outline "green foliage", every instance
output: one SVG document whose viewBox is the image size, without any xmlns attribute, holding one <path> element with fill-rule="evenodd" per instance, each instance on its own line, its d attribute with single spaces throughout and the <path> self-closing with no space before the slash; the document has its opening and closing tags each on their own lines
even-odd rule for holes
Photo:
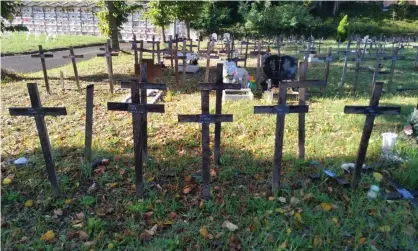
<svg viewBox="0 0 418 251">
<path fill-rule="evenodd" d="M 12 20 L 13 18 L 14 13 L 16 12 L 17 2 L 9 1 L 2 1 L 0 2 L 1 6 L 1 17 L 7 20 Z M 5 30 L 5 27 L 3 22 L 2 20 L 0 24 L 1 26 L 1 31 Z"/>
<path fill-rule="evenodd" d="M 201 8 L 200 14 L 198 19 L 191 23 L 191 28 L 193 28 L 200 31 L 202 35 L 208 35 L 214 32 L 220 32 L 224 31 L 229 28 L 231 30 L 232 30 L 231 26 L 233 25 L 233 20 L 231 16 L 232 10 L 226 6 L 222 6 L 222 3 L 218 2 L 205 2 Z"/>
<path fill-rule="evenodd" d="M 139 5 L 129 5 L 124 1 L 112 1 L 114 7 L 113 16 L 115 17 L 116 23 L 118 30 L 123 24 L 123 23 L 127 21 L 128 16 L 132 11 L 142 7 Z M 106 6 L 105 0 L 101 0 L 98 2 L 98 6 L 102 8 L 102 11 L 96 13 L 97 16 L 99 20 L 99 22 L 98 26 L 100 31 L 103 35 L 108 36 L 110 35 L 111 31 L 109 23 L 109 11 L 107 7 Z"/>
<path fill-rule="evenodd" d="M 341 20 L 337 28 L 337 37 L 336 37 L 339 41 L 343 42 L 347 39 L 348 35 L 348 15 L 345 15 Z"/>
<path fill-rule="evenodd" d="M 17 32 L 24 31 L 28 31 L 28 28 L 26 26 L 19 24 L 20 25 L 16 25 L 5 27 L 4 30 L 7 31 Z"/>
<path fill-rule="evenodd" d="M 174 19 L 172 11 L 172 2 L 166 1 L 160 1 L 156 0 L 158 1 L 150 1 L 148 7 L 147 11 L 144 13 L 145 17 L 149 19 L 153 25 L 160 27 L 165 27 L 172 23 Z"/>
<path fill-rule="evenodd" d="M 415 110 L 411 113 L 410 117 L 409 122 L 413 128 L 413 130 L 417 136 L 418 134 L 418 109 L 416 108 L 413 109 Z"/>
<path fill-rule="evenodd" d="M 360 36 L 369 35 L 373 36 L 382 35 L 392 36 L 410 34 L 408 35 L 418 34 L 418 21 L 413 22 L 403 21 L 393 21 L 389 19 L 378 21 L 366 18 L 362 18 L 360 19 L 356 19 L 351 21 L 348 29 L 348 33 L 351 34 L 362 35 Z"/>
<path fill-rule="evenodd" d="M 240 12 L 246 21 L 244 26 L 247 32 L 253 36 L 271 36 L 281 34 L 287 35 L 294 34 L 303 34 L 311 32 L 316 27 L 320 25 L 320 20 L 311 15 L 306 4 L 300 3 L 282 3 L 275 5 L 268 1 L 264 2 L 254 2 L 250 4 L 242 4 L 240 7 Z"/>
</svg>

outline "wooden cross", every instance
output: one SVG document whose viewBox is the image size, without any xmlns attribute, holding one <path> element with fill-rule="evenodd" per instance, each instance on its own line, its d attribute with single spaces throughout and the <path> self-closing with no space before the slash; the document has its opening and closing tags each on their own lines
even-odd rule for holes
<svg viewBox="0 0 418 251">
<path fill-rule="evenodd" d="M 399 47 L 393 47 L 392 51 L 392 55 L 393 56 L 385 57 L 385 59 L 391 59 L 391 66 L 389 79 L 388 86 L 388 91 L 391 92 L 393 79 L 394 72 L 395 66 L 395 61 L 399 59 L 398 55 L 399 51 Z"/>
<path fill-rule="evenodd" d="M 154 36 L 153 34 L 152 39 L 151 41 L 147 41 L 148 45 L 150 42 L 152 45 L 152 59 L 154 62 L 155 58 L 154 54 L 155 52 L 155 44 L 160 43 L 160 41 L 155 41 L 155 34 Z"/>
<path fill-rule="evenodd" d="M 327 53 L 327 55 L 325 59 L 326 64 L 325 69 L 325 81 L 328 83 L 329 74 L 330 70 L 330 65 L 332 61 L 332 49 L 333 48 L 329 47 Z M 328 85 L 327 83 L 326 87 L 321 89 L 322 94 L 324 94 Z"/>
<path fill-rule="evenodd" d="M 364 41 L 365 39 L 362 53 L 362 60 L 364 60 L 364 57 L 366 53 L 367 47 L 368 44 L 372 45 L 373 43 L 371 42 L 370 44 L 368 41 L 369 39 L 368 38 L 366 39 L 365 37 Z"/>
<path fill-rule="evenodd" d="M 72 62 L 74 73 L 75 78 L 77 86 L 79 93 L 81 90 L 80 84 L 79 81 L 79 77 L 75 58 L 84 58 L 84 56 L 82 55 L 75 55 L 72 47 L 70 47 L 69 52 L 70 50 L 70 54 L 67 56 L 63 56 L 63 58 L 70 58 Z"/>
<path fill-rule="evenodd" d="M 242 45 L 245 44 L 245 50 L 244 59 L 241 58 L 237 60 L 237 62 L 242 61 L 244 61 L 244 68 L 246 68 L 247 61 L 248 55 L 248 50 L 249 44 L 253 44 L 251 43 L 250 43 L 248 39 L 246 41 L 242 41 L 240 47 L 240 53 L 242 56 Z"/>
<path fill-rule="evenodd" d="M 131 48 L 134 52 L 134 74 L 139 77 L 140 71 L 140 61 L 138 57 L 138 48 L 137 43 L 136 36 L 134 33 L 133 38 L 132 42 L 131 40 L 132 46 Z M 140 44 L 141 48 L 143 46 L 143 42 L 142 40 L 140 41 L 141 45 Z M 141 55 L 142 57 L 142 53 L 141 51 Z"/>
<path fill-rule="evenodd" d="M 345 106 L 344 113 L 349 114 L 361 114 L 366 115 L 366 118 L 363 130 L 359 148 L 355 165 L 355 170 L 354 175 L 352 181 L 352 188 L 357 188 L 361 175 L 361 171 L 363 164 L 365 160 L 367 150 L 370 137 L 373 129 L 375 117 L 379 115 L 395 115 L 400 114 L 400 107 L 396 106 L 379 106 L 379 102 L 380 98 L 382 92 L 383 82 L 376 82 L 374 85 L 373 92 L 372 96 L 370 100 L 369 106 Z"/>
<path fill-rule="evenodd" d="M 359 74 L 360 70 L 360 66 L 362 59 L 362 53 L 360 47 L 360 41 L 357 41 L 357 45 L 356 55 L 357 57 L 355 59 L 356 64 L 354 80 L 353 89 L 353 94 L 355 94 L 357 89 L 358 83 Z"/>
<path fill-rule="evenodd" d="M 51 92 L 48 80 L 47 71 L 45 62 L 45 58 L 52 58 L 53 56 L 53 54 L 45 54 L 43 50 L 42 45 L 39 45 L 39 54 L 31 55 L 32 58 L 40 58 L 41 60 L 41 62 L 46 88 L 48 94 L 51 94 Z"/>
<path fill-rule="evenodd" d="M 201 90 L 205 90 L 209 91 L 216 90 L 215 113 L 216 114 L 222 114 L 222 102 L 223 90 L 228 89 L 241 89 L 241 86 L 238 84 L 223 83 L 223 64 L 218 62 L 216 73 L 216 83 L 200 83 Z M 215 122 L 215 127 L 214 150 L 214 161 L 216 165 L 220 165 L 220 144 L 221 126 L 221 122 Z"/>
<path fill-rule="evenodd" d="M 135 176 L 136 178 L 136 195 L 142 198 L 144 194 L 143 185 L 143 172 L 144 150 L 146 146 L 147 138 L 147 114 L 151 112 L 158 113 L 164 113 L 165 109 L 163 104 L 146 104 L 146 89 L 155 89 L 166 90 L 166 84 L 149 84 L 145 82 L 140 82 L 136 79 L 131 80 L 131 95 L 132 103 L 124 103 L 108 102 L 107 106 L 108 110 L 119 111 L 127 111 L 132 113 L 132 119 L 134 139 Z M 143 77 L 145 74 L 141 74 Z"/>
<path fill-rule="evenodd" d="M 342 53 L 345 54 L 344 63 L 344 65 L 341 80 L 339 87 L 340 91 L 340 95 L 343 95 L 344 93 L 344 84 L 347 70 L 348 60 L 349 54 L 353 54 L 352 53 L 350 50 L 351 41 L 350 39 L 347 43 L 347 46 L 345 51 L 338 51 L 338 53 Z"/>
<path fill-rule="evenodd" d="M 210 55 L 213 54 L 217 54 L 218 52 L 213 51 L 210 45 L 211 43 L 209 40 L 207 43 L 207 50 L 200 50 L 199 53 L 203 56 L 205 56 L 207 60 L 206 61 L 205 79 L 206 82 L 209 82 L 210 68 L 210 59 L 219 59 L 219 56 L 217 55 Z"/>
<path fill-rule="evenodd" d="M 381 52 L 382 48 L 382 44 L 380 44 L 378 50 L 377 48 L 375 56 L 376 58 L 376 63 L 374 72 L 372 82 L 373 89 L 377 80 L 379 72 L 380 66 L 380 59 L 386 55 L 387 54 L 383 52 L 383 53 Z"/>
<path fill-rule="evenodd" d="M 279 89 L 279 98 L 277 106 L 254 106 L 254 114 L 261 114 L 265 113 L 270 114 L 277 114 L 276 125 L 275 148 L 274 157 L 274 161 L 273 180 L 272 187 L 273 193 L 276 193 L 280 186 L 280 177 L 282 157 L 283 143 L 284 135 L 284 131 L 285 115 L 291 113 L 304 113 L 308 112 L 308 106 L 305 105 L 289 106 L 286 105 L 286 99 L 287 85 L 283 84 L 278 83 L 278 81 L 274 80 L 276 85 L 280 84 Z"/>
<path fill-rule="evenodd" d="M 233 115 L 229 114 L 209 114 L 209 91 L 210 87 L 205 90 L 205 86 L 201 91 L 201 104 L 202 114 L 192 115 L 178 115 L 178 122 L 182 123 L 187 122 L 194 122 L 202 124 L 202 162 L 203 184 L 203 197 L 206 201 L 210 199 L 210 152 L 209 123 L 231 122 L 233 121 Z"/>
<path fill-rule="evenodd" d="M 97 56 L 100 57 L 106 57 L 107 66 L 109 79 L 110 89 L 110 90 L 113 95 L 114 89 L 113 78 L 113 74 L 112 57 L 114 56 L 118 56 L 118 53 L 114 52 L 111 52 L 111 50 L 109 44 L 105 44 L 105 53 L 98 53 Z"/>
<path fill-rule="evenodd" d="M 10 115 L 15 116 L 31 116 L 35 118 L 36 125 L 42 149 L 45 161 L 48 177 L 55 192 L 59 192 L 59 184 L 52 155 L 51 146 L 46 126 L 44 116 L 52 116 L 67 115 L 66 108 L 64 107 L 42 107 L 39 95 L 38 88 L 36 83 L 28 83 L 27 86 L 32 107 L 30 108 L 18 108 L 14 107 L 9 109 Z"/>
<path fill-rule="evenodd" d="M 85 162 L 86 164 L 90 164 L 92 160 L 92 135 L 93 127 L 92 129 L 93 123 L 93 108 L 94 88 L 94 84 L 93 86 L 92 84 L 87 86 L 86 91 L 86 109 L 85 140 Z"/>
</svg>

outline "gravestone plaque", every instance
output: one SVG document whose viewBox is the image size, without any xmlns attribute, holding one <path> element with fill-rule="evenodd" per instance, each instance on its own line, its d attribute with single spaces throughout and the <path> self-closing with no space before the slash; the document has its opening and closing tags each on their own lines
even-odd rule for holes
<svg viewBox="0 0 418 251">
<path fill-rule="evenodd" d="M 272 55 L 268 57 L 265 60 L 263 68 L 264 75 L 268 78 L 274 79 L 279 81 L 286 80 L 290 80 L 295 78 L 296 77 L 297 69 L 297 60 L 294 58 L 290 56 L 284 56 Z"/>
</svg>

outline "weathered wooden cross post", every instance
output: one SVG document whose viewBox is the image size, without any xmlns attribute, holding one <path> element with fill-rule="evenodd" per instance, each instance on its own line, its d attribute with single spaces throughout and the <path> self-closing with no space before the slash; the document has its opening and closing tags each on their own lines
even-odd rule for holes
<svg viewBox="0 0 418 251">
<path fill-rule="evenodd" d="M 207 50 L 200 50 L 199 52 L 200 54 L 205 56 L 206 58 L 205 78 L 205 82 L 209 82 L 210 68 L 210 59 L 217 59 L 220 57 L 217 55 L 210 55 L 213 54 L 217 54 L 218 52 L 213 51 L 211 47 L 211 43 L 209 40 L 207 43 Z"/>
<path fill-rule="evenodd" d="M 359 76 L 360 69 L 360 65 L 362 60 L 362 54 L 361 50 L 358 45 L 358 47 L 356 51 L 356 55 L 357 57 L 355 59 L 356 64 L 355 71 L 354 79 L 353 90 L 353 94 L 355 94 L 357 89 Z M 360 42 L 359 40 L 358 42 Z"/>
<path fill-rule="evenodd" d="M 286 105 L 286 101 L 287 87 L 292 85 L 290 84 L 292 83 L 280 82 L 280 79 L 283 74 L 282 63 L 281 57 L 276 56 L 272 56 L 270 60 L 266 60 L 266 65 L 264 71 L 267 76 L 272 80 L 275 86 L 279 85 L 279 97 L 277 106 L 254 106 L 254 114 L 261 114 L 265 113 L 277 115 L 276 122 L 276 131 L 275 146 L 274 161 L 273 180 L 272 187 L 273 193 L 276 193 L 279 188 L 280 184 L 280 177 L 282 157 L 283 143 L 284 135 L 284 131 L 285 115 L 291 113 L 304 113 L 308 112 L 308 106 L 305 105 L 289 106 Z M 265 69 L 268 68 L 268 71 Z"/>
<path fill-rule="evenodd" d="M 42 45 L 39 45 L 39 54 L 31 55 L 32 58 L 40 58 L 41 60 L 41 62 L 46 88 L 48 94 L 51 94 L 51 92 L 48 80 L 47 71 L 45 62 L 45 58 L 52 58 L 53 56 L 53 54 L 45 54 L 43 50 Z"/>
<path fill-rule="evenodd" d="M 394 106 L 378 106 L 380 98 L 382 92 L 383 82 L 377 82 L 374 84 L 373 93 L 369 105 L 370 106 L 345 106 L 344 113 L 349 114 L 362 114 L 366 115 L 365 123 L 363 129 L 362 135 L 355 165 L 355 170 L 354 175 L 352 181 L 352 188 L 357 188 L 361 175 L 361 171 L 363 164 L 365 160 L 367 150 L 370 137 L 373 129 L 375 117 L 379 115 L 395 115 L 400 114 L 400 107 Z"/>
<path fill-rule="evenodd" d="M 140 61 L 138 57 L 138 48 L 137 43 L 136 36 L 134 33 L 133 38 L 132 42 L 131 40 L 132 46 L 131 48 L 134 52 L 134 74 L 137 76 L 139 76 L 140 72 Z M 141 54 L 142 56 L 142 52 L 141 50 Z M 142 40 L 140 41 L 142 42 Z M 142 43 L 140 44 L 142 45 Z"/>
<path fill-rule="evenodd" d="M 155 34 L 154 36 L 153 34 L 152 39 L 151 41 L 147 41 L 147 43 L 151 43 L 152 45 L 152 59 L 154 63 L 155 57 L 155 44 L 160 43 L 160 41 L 155 41 Z"/>
<path fill-rule="evenodd" d="M 328 81 L 330 69 L 330 65 L 332 61 L 332 49 L 333 48 L 329 47 L 327 53 L 327 55 L 325 59 L 326 64 L 325 67 L 325 80 L 327 83 L 327 85 L 323 88 L 321 89 L 321 93 L 324 94 L 328 85 Z"/>
<path fill-rule="evenodd" d="M 210 199 L 210 148 L 209 125 L 210 123 L 229 122 L 233 122 L 233 115 L 229 114 L 209 114 L 209 91 L 216 88 L 216 85 L 210 84 L 209 86 L 205 85 L 202 86 L 201 95 L 201 104 L 202 114 L 194 115 L 178 115 L 178 122 L 182 123 L 187 122 L 194 122 L 202 124 L 202 162 L 203 184 L 203 197 L 206 201 Z"/>
<path fill-rule="evenodd" d="M 122 103 L 108 102 L 107 106 L 108 110 L 119 111 L 127 111 L 132 113 L 132 119 L 134 139 L 135 176 L 136 178 L 136 195 L 142 198 L 144 194 L 143 185 L 143 164 L 144 160 L 143 157 L 145 143 L 147 139 L 146 129 L 143 122 L 147 120 L 147 115 L 149 112 L 160 113 L 164 113 L 164 104 L 146 104 L 146 102 L 143 98 L 145 92 L 145 98 L 146 100 L 146 89 L 155 89 L 166 90 L 166 84 L 151 84 L 140 82 L 136 79 L 132 79 L 131 82 L 131 95 L 132 103 Z M 142 76 L 147 74 L 141 73 Z"/>
<path fill-rule="evenodd" d="M 392 56 L 388 58 L 391 59 L 391 66 L 389 80 L 388 87 L 388 91 L 391 92 L 392 88 L 393 77 L 395 68 L 395 61 L 399 59 L 398 55 L 399 49 L 399 47 L 394 47 L 392 50 Z"/>
<path fill-rule="evenodd" d="M 337 53 L 341 53 L 345 54 L 344 63 L 343 71 L 342 74 L 341 81 L 339 85 L 339 89 L 340 95 L 343 95 L 344 93 L 344 84 L 347 71 L 348 59 L 348 58 L 351 53 L 350 49 L 351 41 L 352 40 L 348 40 L 346 50 L 344 51 L 340 51 Z"/>
<path fill-rule="evenodd" d="M 375 58 L 376 56 L 376 63 L 373 76 L 372 84 L 372 88 L 374 88 L 374 86 L 377 80 L 379 73 L 381 61 L 379 60 L 387 54 L 383 52 L 382 51 L 382 44 L 380 44 L 376 51 Z"/>
<path fill-rule="evenodd" d="M 105 53 L 98 53 L 97 56 L 100 57 L 105 57 L 106 59 L 108 72 L 110 88 L 111 93 L 113 94 L 114 90 L 113 75 L 112 57 L 114 56 L 118 56 L 118 53 L 114 52 L 111 52 L 111 50 L 109 44 L 105 44 Z"/>
<path fill-rule="evenodd" d="M 86 91 L 86 106 L 85 137 L 85 162 L 86 164 L 90 164 L 92 160 L 92 137 L 93 115 L 93 107 L 94 89 L 94 85 L 88 85 Z"/>
<path fill-rule="evenodd" d="M 81 91 L 81 87 L 79 81 L 79 77 L 76 62 L 76 58 L 84 58 L 84 56 L 82 55 L 75 55 L 72 47 L 70 47 L 69 52 L 70 50 L 70 54 L 67 56 L 63 56 L 63 58 L 70 58 L 72 62 L 74 73 L 75 78 L 77 86 L 79 92 Z"/>
<path fill-rule="evenodd" d="M 29 94 L 32 107 L 30 108 L 16 108 L 18 107 L 9 108 L 10 115 L 15 116 L 33 116 L 35 119 L 37 129 L 43 153 L 45 161 L 48 177 L 55 192 L 59 192 L 59 184 L 52 155 L 51 146 L 46 126 L 44 117 L 49 115 L 52 116 L 67 115 L 66 108 L 64 107 L 42 107 L 37 86 L 37 83 L 28 83 L 27 86 Z"/>
<path fill-rule="evenodd" d="M 201 90 L 207 90 L 209 91 L 216 90 L 215 110 L 215 114 L 222 114 L 222 102 L 223 90 L 228 89 L 237 89 L 237 90 L 241 89 L 241 85 L 235 84 L 223 83 L 223 75 L 222 77 L 223 69 L 223 64 L 218 62 L 216 73 L 216 83 L 200 83 Z M 215 126 L 214 149 L 214 162 L 216 165 L 220 165 L 220 144 L 221 126 L 221 122 L 215 122 Z"/>
</svg>

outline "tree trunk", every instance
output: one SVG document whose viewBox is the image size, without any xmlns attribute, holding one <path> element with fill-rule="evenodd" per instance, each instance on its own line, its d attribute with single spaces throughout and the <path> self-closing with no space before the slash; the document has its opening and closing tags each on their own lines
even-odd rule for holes
<svg viewBox="0 0 418 251">
<path fill-rule="evenodd" d="M 341 2 L 337 1 L 335 1 L 334 4 L 333 12 L 333 16 L 336 16 L 338 14 L 339 10 L 339 9 Z"/>
<path fill-rule="evenodd" d="M 185 21 L 187 33 L 187 39 L 190 39 L 190 21 Z"/>
<path fill-rule="evenodd" d="M 166 42 L 164 41 L 166 41 L 165 32 L 165 28 L 166 27 L 162 26 L 162 41 Z"/>
<path fill-rule="evenodd" d="M 106 1 L 106 5 L 109 13 L 109 23 L 110 33 L 112 44 L 112 50 L 120 50 L 118 38 L 118 29 L 115 17 L 113 16 L 114 8 L 113 1 Z"/>
</svg>

